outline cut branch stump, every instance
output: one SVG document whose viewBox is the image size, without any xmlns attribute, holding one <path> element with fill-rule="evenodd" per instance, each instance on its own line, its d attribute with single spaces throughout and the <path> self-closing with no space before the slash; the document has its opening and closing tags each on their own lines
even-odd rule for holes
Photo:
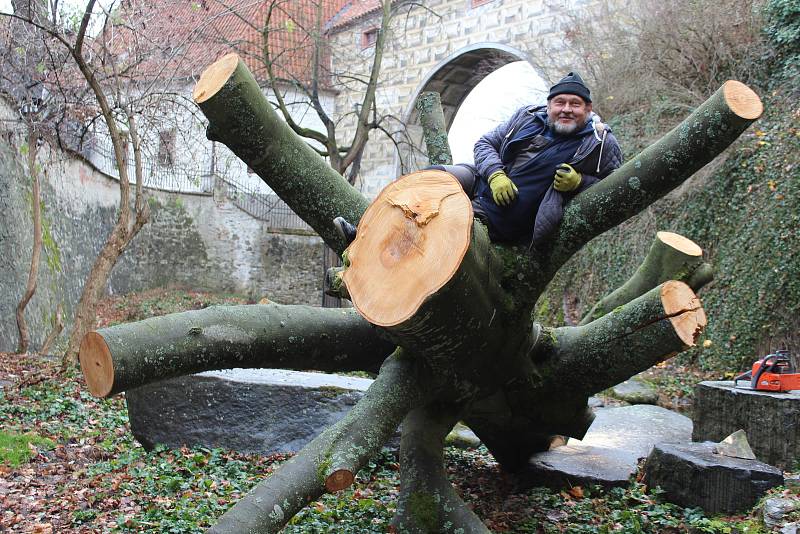
<svg viewBox="0 0 800 534">
<path fill-rule="evenodd" d="M 357 223 L 368 204 L 367 200 L 308 145 L 297 137 L 291 129 L 276 113 L 253 76 L 236 53 L 226 55 L 208 67 L 202 74 L 193 92 L 194 100 L 209 120 L 207 136 L 210 140 L 224 143 L 262 179 L 297 214 L 321 236 L 328 246 L 341 253 L 346 245 L 337 232 L 332 222 L 335 217 L 342 216 L 353 223 Z"/>
<path fill-rule="evenodd" d="M 670 232 L 659 231 L 645 259 L 631 278 L 610 294 L 599 301 L 585 316 L 579 324 L 583 325 L 608 313 L 615 308 L 632 300 L 659 284 L 670 280 L 683 281 L 696 290 L 711 281 L 713 274 L 711 266 L 703 260 L 703 251 L 696 243 L 678 234 Z"/>
<path fill-rule="evenodd" d="M 87 334 L 81 343 L 80 364 L 89 389 L 95 395 L 105 397 L 159 380 L 204 371 L 231 368 L 267 368 L 322 371 L 367 370 L 376 372 L 394 347 L 377 336 L 376 329 L 351 310 L 273 304 L 240 306 L 214 306 L 203 309 L 150 318 L 143 321 L 112 326 Z"/>
</svg>

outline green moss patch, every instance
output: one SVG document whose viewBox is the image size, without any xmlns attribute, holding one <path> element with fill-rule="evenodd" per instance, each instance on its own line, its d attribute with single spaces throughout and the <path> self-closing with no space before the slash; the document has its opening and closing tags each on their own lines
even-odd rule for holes
<svg viewBox="0 0 800 534">
<path fill-rule="evenodd" d="M 28 462 L 34 453 L 34 450 L 39 449 L 51 450 L 55 447 L 55 443 L 50 439 L 34 434 L 21 434 L 4 431 L 0 431 L 0 465 L 5 465 L 14 468 Z"/>
</svg>

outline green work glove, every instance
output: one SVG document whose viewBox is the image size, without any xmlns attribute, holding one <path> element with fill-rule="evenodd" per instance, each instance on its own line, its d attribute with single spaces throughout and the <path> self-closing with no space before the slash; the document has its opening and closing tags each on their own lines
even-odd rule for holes
<svg viewBox="0 0 800 534">
<path fill-rule="evenodd" d="M 562 163 L 557 168 L 553 185 L 554 189 L 561 192 L 569 192 L 574 190 L 579 187 L 582 179 L 581 173 L 577 172 L 573 167 L 566 163 Z"/>
<path fill-rule="evenodd" d="M 506 174 L 502 171 L 496 171 L 488 178 L 488 183 L 492 192 L 493 199 L 495 203 L 501 206 L 508 206 L 516 198 L 518 190 L 516 186 Z"/>
</svg>

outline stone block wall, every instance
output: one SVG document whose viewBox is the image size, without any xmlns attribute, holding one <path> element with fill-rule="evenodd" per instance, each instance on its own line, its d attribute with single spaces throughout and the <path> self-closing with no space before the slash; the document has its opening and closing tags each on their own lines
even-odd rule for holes
<svg viewBox="0 0 800 534">
<path fill-rule="evenodd" d="M 242 294 L 255 301 L 265 296 L 275 302 L 320 305 L 323 275 L 323 243 L 318 236 L 267 233 L 265 224 L 242 211 L 225 197 L 147 190 L 152 221 L 144 227 L 112 272 L 107 289 L 112 295 L 178 284 L 194 289 Z M 43 251 L 37 292 L 26 310 L 33 349 L 38 348 L 50 330 L 58 303 L 63 306 L 67 332 L 86 277 L 115 220 L 119 197 L 118 182 L 96 170 L 84 161 L 56 153 L 43 154 L 39 160 L 43 162 L 42 193 L 44 221 L 50 236 Z M 19 158 L 20 142 L 13 135 L 2 133 L 0 137 L 0 351 L 13 351 L 18 343 L 15 310 L 27 281 L 32 244 L 32 225 L 30 211 L 30 182 Z"/>
</svg>

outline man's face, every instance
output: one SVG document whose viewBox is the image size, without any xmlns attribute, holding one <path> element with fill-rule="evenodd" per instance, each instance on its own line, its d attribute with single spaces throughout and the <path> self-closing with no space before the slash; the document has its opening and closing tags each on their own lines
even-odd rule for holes
<svg viewBox="0 0 800 534">
<path fill-rule="evenodd" d="M 548 103 L 547 110 L 548 116 L 551 126 L 556 133 L 564 135 L 569 135 L 583 128 L 592 109 L 591 103 L 587 103 L 580 97 L 576 95 L 566 94 L 561 94 L 553 97 Z"/>
</svg>

